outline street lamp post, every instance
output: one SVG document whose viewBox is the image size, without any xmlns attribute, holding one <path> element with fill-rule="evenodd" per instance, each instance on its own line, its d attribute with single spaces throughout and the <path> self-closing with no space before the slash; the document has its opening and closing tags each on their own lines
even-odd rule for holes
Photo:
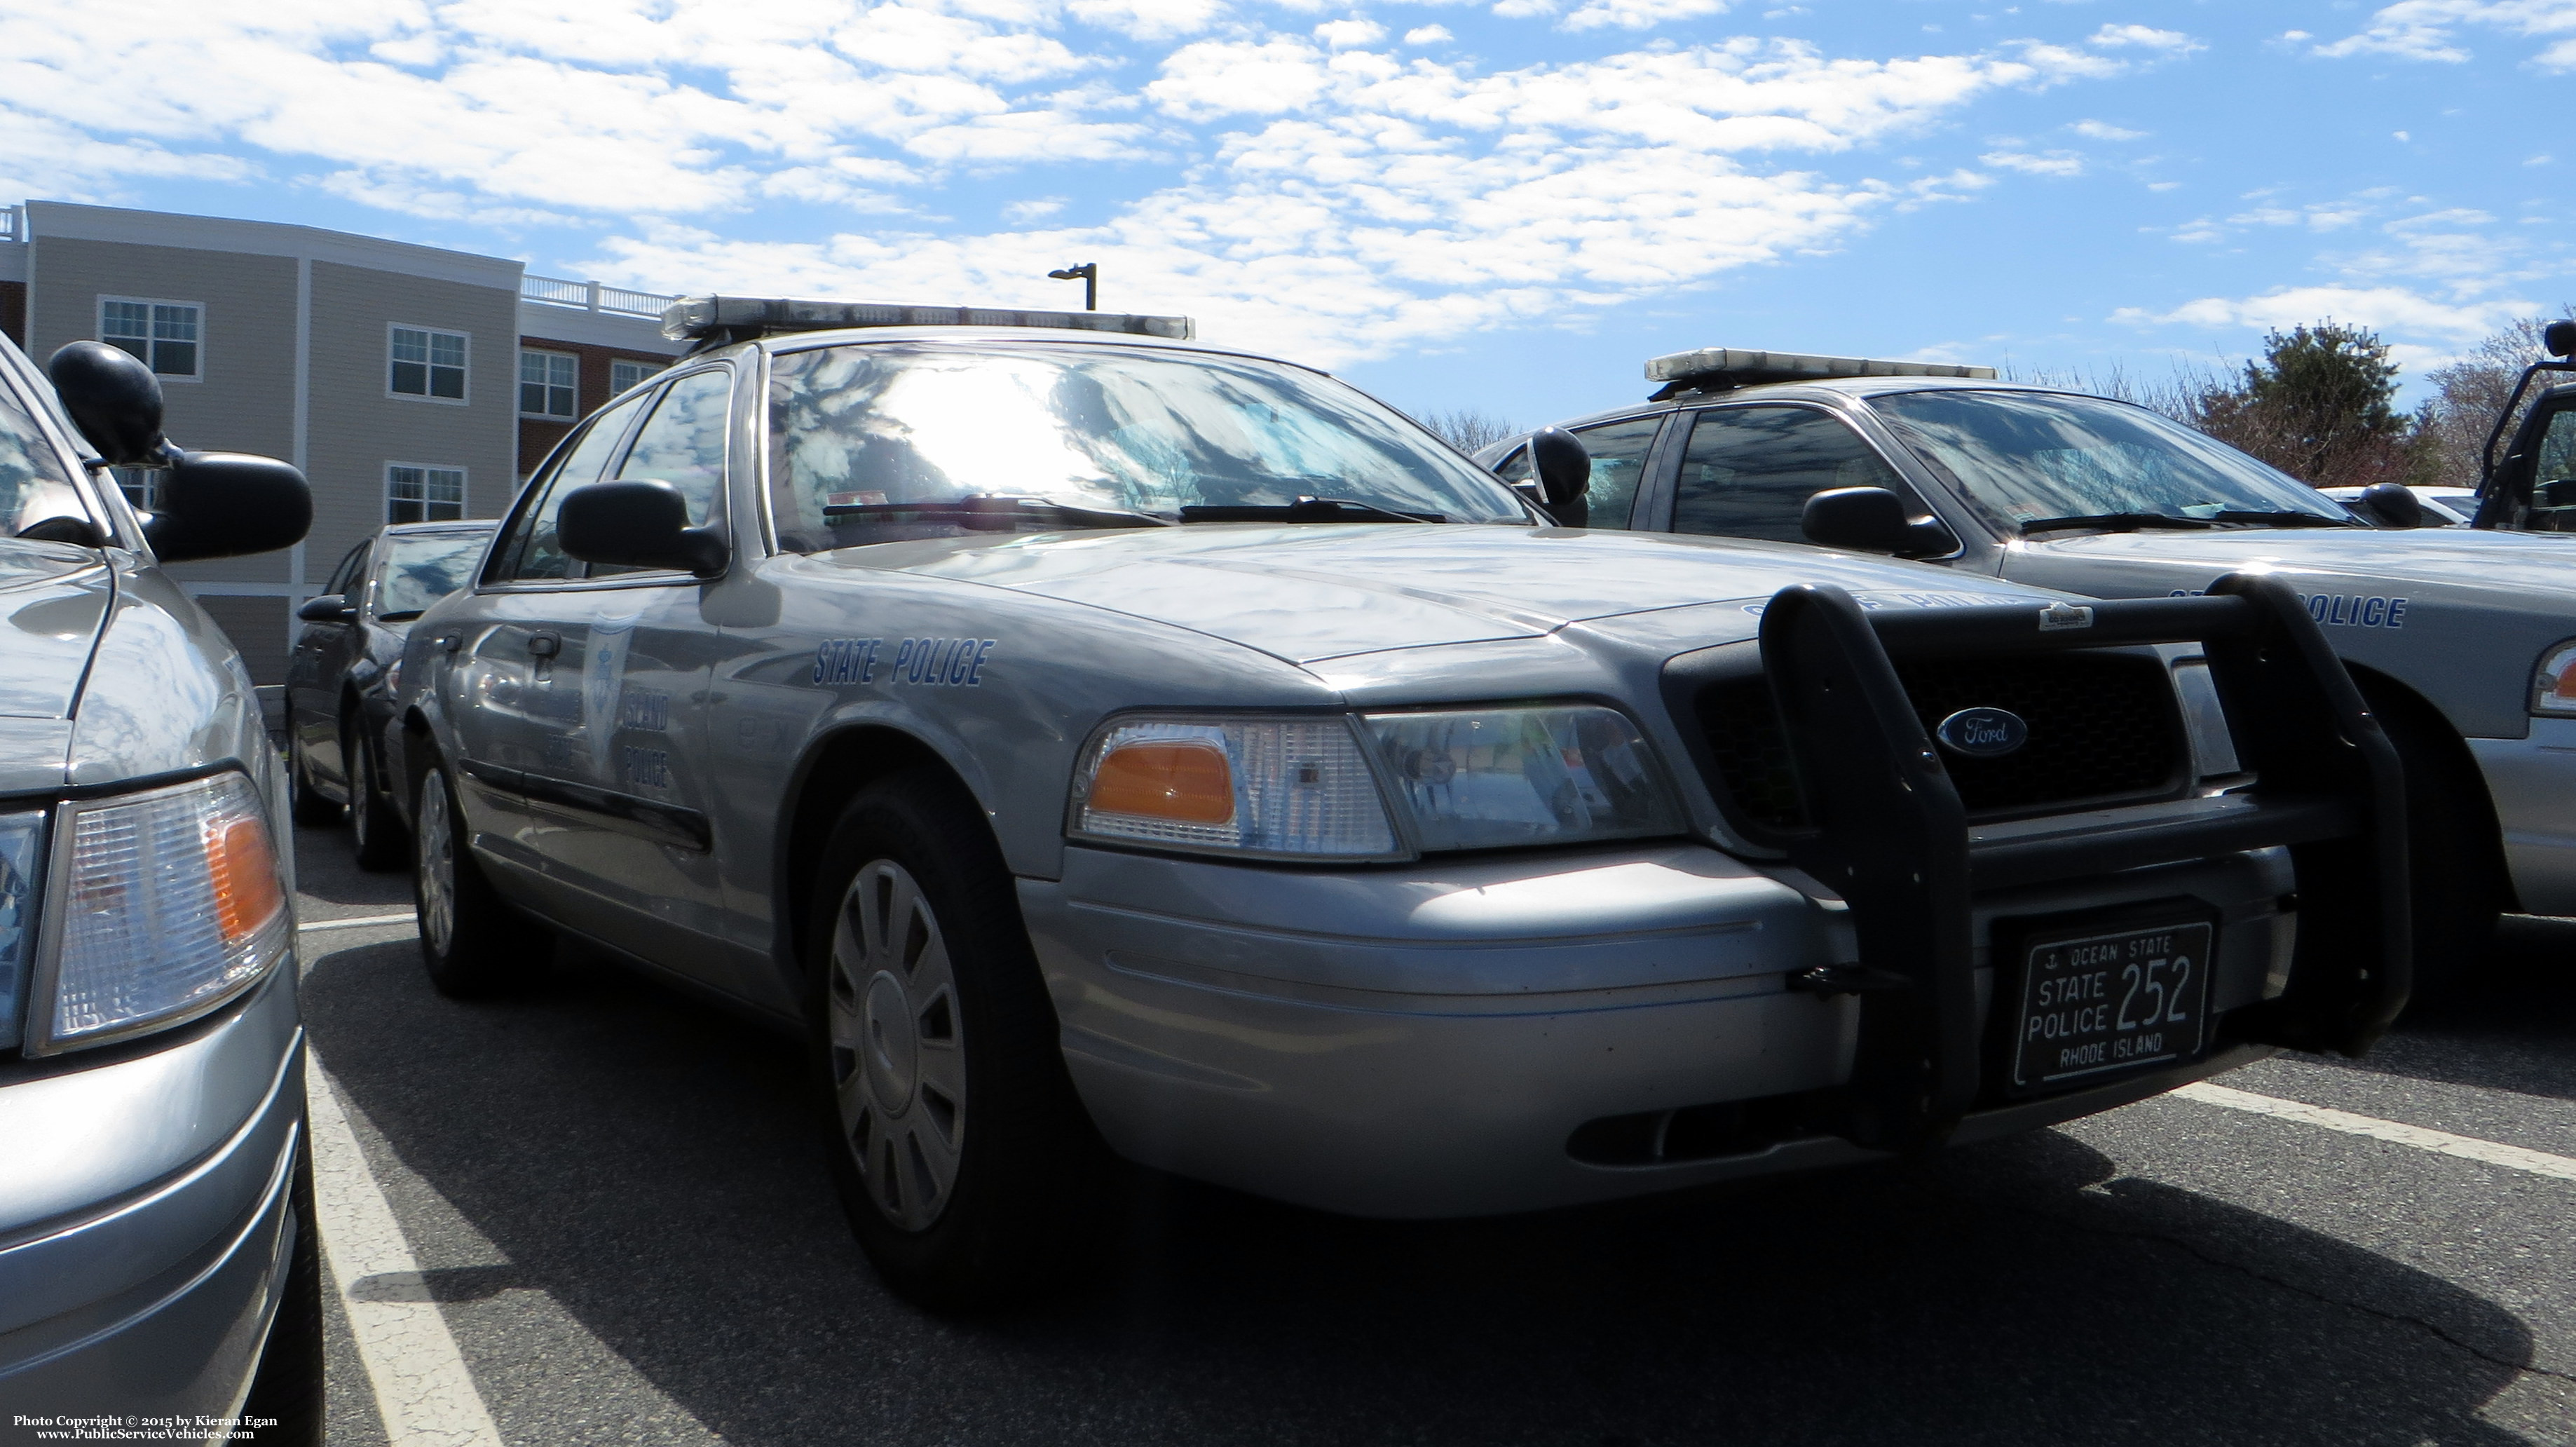
<svg viewBox="0 0 2576 1447">
<path fill-rule="evenodd" d="M 1048 272 L 1049 279 L 1068 280 L 1081 279 L 1085 284 L 1085 311 L 1097 311 L 1097 262 L 1087 262 L 1082 264 Z"/>
</svg>

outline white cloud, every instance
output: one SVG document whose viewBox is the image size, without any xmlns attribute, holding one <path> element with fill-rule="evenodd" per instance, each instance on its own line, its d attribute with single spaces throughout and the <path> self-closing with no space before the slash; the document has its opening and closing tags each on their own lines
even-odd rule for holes
<svg viewBox="0 0 2576 1447">
<path fill-rule="evenodd" d="M 1561 30 L 1574 31 L 1614 27 L 1631 30 L 1644 30 L 1665 22 L 1696 18 L 1723 13 L 1728 7 L 1728 0 L 1588 0 L 1558 26 Z"/>
<path fill-rule="evenodd" d="M 1347 18 L 1316 25 L 1312 33 L 1330 49 L 1339 50 L 1355 48 L 1370 45 L 1384 38 L 1386 31 L 1382 25 L 1360 18 Z"/>
<path fill-rule="evenodd" d="M 1443 25 L 1433 24 L 1410 29 L 1404 33 L 1403 40 L 1406 44 L 1419 46 L 1450 42 L 1456 37 Z"/>
<path fill-rule="evenodd" d="M 1119 32 L 1134 40 L 1152 42 L 1196 33 L 1212 26 L 1224 11 L 1222 0 L 1070 0 L 1067 12 L 1083 23 Z"/>
<path fill-rule="evenodd" d="M 2148 132 L 2125 129 L 2097 120 L 2087 119 L 2075 123 L 2069 128 L 2077 134 L 2092 139 L 2109 142 L 2124 142 L 2146 138 Z"/>
<path fill-rule="evenodd" d="M 2188 326 L 2211 330 L 2258 331 L 2289 328 L 2329 319 L 2385 332 L 2432 336 L 2459 343 L 2473 341 L 2539 309 L 2540 303 L 2519 299 L 2453 303 L 2399 287 L 2362 288 L 2322 285 L 2280 288 L 2248 298 L 2205 297 L 2161 313 L 2133 306 L 2113 312 L 2111 321 L 2137 326 Z"/>
<path fill-rule="evenodd" d="M 2468 27 L 2482 27 L 2522 38 L 2572 37 L 2542 48 L 2531 60 L 2542 69 L 2556 71 L 2576 69 L 2576 7 L 2565 0 L 2404 0 L 2376 11 L 2363 30 L 2336 42 L 2313 48 L 2321 56 L 2385 55 L 2408 60 L 2455 63 L 2467 61 L 2471 53 L 2457 32 Z"/>
<path fill-rule="evenodd" d="M 2085 160 L 2079 153 L 2062 150 L 2053 150 L 2043 153 L 2004 151 L 1989 152 L 1979 157 L 1983 164 L 2030 174 L 2064 178 L 2082 175 Z"/>
<path fill-rule="evenodd" d="M 2171 56 L 2185 55 L 2207 48 L 2204 44 L 2181 32 L 2157 29 L 2137 24 L 2106 24 L 2091 37 L 2089 43 L 2100 48 L 2135 48 Z"/>
<path fill-rule="evenodd" d="M 1017 224 L 1025 224 L 1058 214 L 1066 207 L 1067 197 L 1046 197 L 1021 200 L 1007 204 L 1002 213 L 1005 219 Z"/>
</svg>

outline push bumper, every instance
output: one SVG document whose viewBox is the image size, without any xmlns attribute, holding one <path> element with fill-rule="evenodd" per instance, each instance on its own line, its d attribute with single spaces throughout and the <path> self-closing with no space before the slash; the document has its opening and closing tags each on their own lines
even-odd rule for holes
<svg viewBox="0 0 2576 1447">
<path fill-rule="evenodd" d="M 1078 1090 L 1113 1149 L 1140 1163 L 1270 1197 L 1360 1216 L 1453 1217 L 1545 1208 L 1883 1156 L 1815 1133 L 1673 1135 L 1735 1103 L 1776 1101 L 1843 1085 L 1852 1075 L 1861 1001 L 1793 991 L 1792 974 L 1852 957 L 1847 912 L 1712 848 L 1659 846 L 1348 873 L 1294 872 L 1072 848 L 1061 881 L 1022 880 L 1019 899 L 1062 1022 L 1065 1054 Z M 2275 850 L 2128 872 L 2114 879 L 1995 892 L 1974 907 L 1980 993 L 1993 989 L 1985 946 L 1999 920 L 2184 895 L 2211 905 L 2223 923 L 2211 1006 L 2230 1010 L 2278 992 L 2295 927 L 2277 905 L 2291 884 L 2287 857 Z M 1958 1137 L 2032 1127 L 2109 1108 L 2269 1052 L 2234 1048 L 2186 1067 L 1969 1117 Z M 1665 1148 L 1642 1160 L 1585 1148 L 1586 1139 L 1638 1119 L 1663 1123 Z"/>
<path fill-rule="evenodd" d="M 2466 741 L 2484 776 L 2499 822 L 2507 866 L 2520 908 L 2535 915 L 2576 916 L 2576 719 L 2534 719 L 2525 739 L 2470 738 Z"/>
<path fill-rule="evenodd" d="M 0 1161 L 0 1400 L 17 1416 L 230 1415 L 238 1408 L 257 1364 L 300 1229 L 289 1199 L 297 1152 L 304 1148 L 304 1051 L 296 1004 L 292 958 L 244 1002 L 188 1029 L 181 1041 L 102 1065 L 64 1056 L 53 1072 L 0 1084 L 0 1138 L 12 1144 Z"/>
</svg>

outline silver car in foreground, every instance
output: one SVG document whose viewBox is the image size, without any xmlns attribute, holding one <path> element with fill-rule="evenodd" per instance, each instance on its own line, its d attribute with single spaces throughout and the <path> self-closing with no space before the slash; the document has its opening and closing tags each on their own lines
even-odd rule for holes
<svg viewBox="0 0 2576 1447">
<path fill-rule="evenodd" d="M 431 608 L 409 635 L 394 737 L 409 778 L 426 964 L 449 992 L 502 990 L 530 973 L 529 915 L 803 1036 L 850 1220 L 889 1281 L 929 1303 L 986 1300 L 1088 1256 L 1113 1157 L 1329 1211 L 1410 1218 L 1521 1211 L 1874 1158 L 2028 1128 L 2125 1103 L 2289 1045 L 2361 1050 L 2405 994 L 2396 766 L 2294 598 L 2254 580 L 2221 597 L 2087 606 L 2017 584 L 1798 548 L 1561 530 L 1410 421 L 1318 372 L 1190 341 L 1179 318 L 1032 318 L 705 298 L 673 312 L 702 349 L 568 437 L 519 498 L 474 585 Z"/>
<path fill-rule="evenodd" d="M 90 1422 L 61 1436 L 144 1428 L 134 1419 L 260 1419 L 256 1441 L 318 1443 L 321 1425 L 322 1319 L 298 1009 L 284 774 L 237 652 L 158 563 L 282 548 L 302 537 L 311 509 L 300 473 L 267 459 L 181 452 L 162 443 L 158 381 L 127 354 L 85 341 L 56 354 L 47 380 L 0 338 L 0 931 L 0 1405 L 13 1432 L 43 1433 L 66 1417 Z M 160 509 L 138 518 L 103 471 L 108 462 L 159 469 Z"/>
</svg>

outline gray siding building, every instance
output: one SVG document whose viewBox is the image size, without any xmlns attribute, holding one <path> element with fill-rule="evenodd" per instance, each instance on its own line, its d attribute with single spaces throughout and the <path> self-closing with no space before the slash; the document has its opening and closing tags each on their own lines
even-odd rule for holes
<svg viewBox="0 0 2576 1447">
<path fill-rule="evenodd" d="M 87 337 L 122 346 L 149 361 L 164 382 L 169 437 L 189 449 L 259 452 L 294 461 L 314 484 L 315 520 L 307 541 L 287 554 L 181 565 L 173 569 L 234 637 L 259 683 L 282 679 L 295 605 L 316 594 L 346 552 L 385 522 L 500 515 L 547 448 L 612 392 L 663 365 L 679 350 L 658 335 L 659 296 L 533 276 L 510 260 L 298 226 L 34 201 L 0 212 L 0 325 L 39 363 L 65 343 Z M 149 474 L 134 474 L 127 484 L 148 508 Z"/>
</svg>

